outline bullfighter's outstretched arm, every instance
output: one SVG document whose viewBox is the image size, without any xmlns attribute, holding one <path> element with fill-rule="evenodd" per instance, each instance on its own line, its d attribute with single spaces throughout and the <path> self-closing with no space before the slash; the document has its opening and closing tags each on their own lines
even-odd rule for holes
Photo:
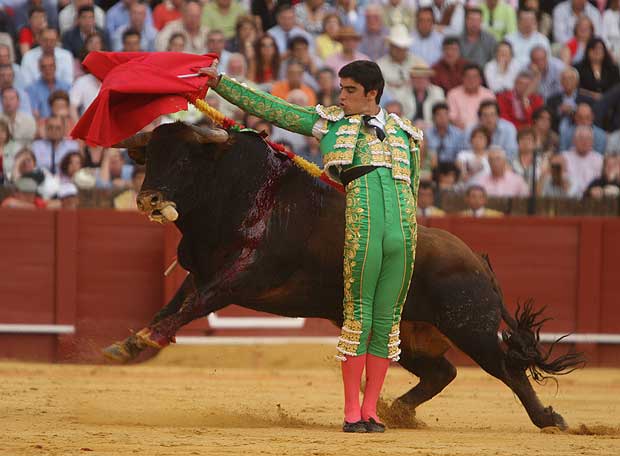
<svg viewBox="0 0 620 456">
<path fill-rule="evenodd" d="M 321 119 L 314 107 L 304 107 L 293 104 L 265 92 L 251 88 L 225 75 L 221 75 L 219 83 L 213 88 L 219 95 L 248 113 L 259 117 L 280 127 L 293 132 L 308 136 L 314 136 L 315 124 Z"/>
</svg>

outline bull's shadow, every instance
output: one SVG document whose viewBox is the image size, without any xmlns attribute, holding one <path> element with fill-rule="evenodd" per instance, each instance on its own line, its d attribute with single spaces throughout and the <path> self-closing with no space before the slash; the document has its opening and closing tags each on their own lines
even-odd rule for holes
<svg viewBox="0 0 620 456">
<path fill-rule="evenodd" d="M 143 330 L 105 349 L 106 357 L 119 361 L 128 361 L 148 347 L 163 348 L 171 342 L 179 328 L 197 318 L 203 317 L 234 302 L 245 307 L 288 317 L 319 317 L 342 323 L 342 270 L 344 219 L 344 196 L 303 172 L 286 159 L 273 152 L 258 135 L 248 132 L 231 132 L 230 139 L 224 130 L 194 127 L 177 123 L 159 127 L 153 134 L 141 134 L 123 142 L 137 162 L 146 162 L 146 177 L 138 201 L 139 208 L 153 220 L 164 222 L 173 219 L 183 235 L 178 250 L 179 263 L 190 273 L 170 303 L 163 308 Z M 513 317 L 505 309 L 501 290 L 487 258 L 476 254 L 460 240 L 446 231 L 419 226 L 415 269 L 401 324 L 401 365 L 420 379 L 419 383 L 392 404 L 392 412 L 413 418 L 416 407 L 438 394 L 456 377 L 456 368 L 443 356 L 452 345 L 459 348 L 489 373 L 503 382 L 518 396 L 533 423 L 539 427 L 556 426 L 567 429 L 564 419 L 551 408 L 542 406 L 528 378 L 528 373 L 538 380 L 547 375 L 566 373 L 581 363 L 580 355 L 568 354 L 551 361 L 539 344 L 540 315 L 527 305 Z M 502 319 L 508 328 L 501 343 L 497 335 Z"/>
</svg>

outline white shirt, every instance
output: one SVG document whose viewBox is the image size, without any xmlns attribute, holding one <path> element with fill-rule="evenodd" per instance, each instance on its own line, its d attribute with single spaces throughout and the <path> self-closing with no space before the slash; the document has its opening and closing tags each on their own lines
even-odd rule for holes
<svg viewBox="0 0 620 456">
<path fill-rule="evenodd" d="M 77 78 L 69 92 L 70 104 L 76 107 L 80 116 L 87 109 L 94 100 L 98 94 L 101 86 L 101 82 L 96 77 L 89 73 Z"/>
<path fill-rule="evenodd" d="M 77 13 L 74 3 L 70 3 L 62 9 L 58 15 L 58 22 L 61 35 L 76 25 Z M 101 7 L 95 5 L 94 7 L 95 21 L 96 25 L 102 30 L 105 26 L 105 13 Z"/>
<path fill-rule="evenodd" d="M 533 48 L 537 46 L 543 46 L 547 52 L 547 55 L 551 55 L 551 50 L 548 38 L 539 32 L 536 31 L 527 37 L 523 35 L 518 31 L 508 35 L 504 39 L 512 44 L 514 57 L 513 59 L 518 61 L 523 66 L 527 65 L 530 61 L 530 53 Z"/>
<path fill-rule="evenodd" d="M 42 51 L 41 47 L 36 47 L 26 52 L 23 57 L 21 62 L 23 80 L 26 86 L 30 85 L 40 78 L 39 61 L 42 55 Z M 56 78 L 65 82 L 70 85 L 73 83 L 74 76 L 73 55 L 67 50 L 57 47 L 54 49 L 54 55 L 56 62 Z"/>
<path fill-rule="evenodd" d="M 582 197 L 584 192 L 591 181 L 601 176 L 602 171 L 603 159 L 602 155 L 592 150 L 584 156 L 579 155 L 575 150 L 570 150 L 562 153 L 566 161 L 567 168 L 566 171 L 570 181 L 569 196 L 578 198 Z"/>
<path fill-rule="evenodd" d="M 572 38 L 577 16 L 573 13 L 571 0 L 566 0 L 556 5 L 552 12 L 553 34 L 553 41 L 562 44 Z M 583 12 L 580 14 L 585 14 L 593 23 L 595 36 L 600 36 L 602 31 L 602 22 L 600 13 L 597 8 L 586 1 Z"/>
<path fill-rule="evenodd" d="M 490 90 L 496 93 L 506 90 L 511 90 L 513 89 L 516 76 L 521 68 L 520 62 L 513 58 L 509 64 L 505 73 L 500 73 L 497 61 L 494 59 L 487 63 L 484 68 L 484 72 L 487 84 Z"/>
<path fill-rule="evenodd" d="M 320 141 L 327 132 L 328 122 L 326 119 L 320 118 L 314 125 L 312 131 L 313 136 Z M 369 124 L 380 128 L 385 132 L 385 128 L 387 120 L 387 114 L 384 109 L 380 109 L 379 113 L 371 119 L 370 118 Z"/>
</svg>

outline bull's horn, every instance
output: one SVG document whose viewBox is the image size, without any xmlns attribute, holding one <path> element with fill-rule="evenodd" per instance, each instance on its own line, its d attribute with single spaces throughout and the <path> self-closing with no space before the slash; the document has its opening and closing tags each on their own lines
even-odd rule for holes
<svg viewBox="0 0 620 456">
<path fill-rule="evenodd" d="M 214 128 L 206 126 L 202 126 L 188 125 L 192 129 L 196 136 L 197 141 L 201 143 L 223 143 L 227 141 L 229 137 L 228 132 L 222 129 L 218 128 Z"/>
<path fill-rule="evenodd" d="M 169 205 L 165 207 L 160 211 L 164 217 L 168 220 L 173 222 L 174 221 L 178 219 L 178 213 L 174 206 L 170 205 Z"/>
<path fill-rule="evenodd" d="M 147 145 L 151 138 L 153 132 L 140 132 L 113 145 L 112 148 L 129 148 L 127 149 L 143 147 Z"/>
</svg>

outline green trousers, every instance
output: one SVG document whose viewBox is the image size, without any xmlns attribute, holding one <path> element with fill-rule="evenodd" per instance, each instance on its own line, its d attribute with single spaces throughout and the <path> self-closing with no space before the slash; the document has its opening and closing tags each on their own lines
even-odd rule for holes
<svg viewBox="0 0 620 456">
<path fill-rule="evenodd" d="M 346 360 L 346 355 L 355 356 L 367 353 L 380 357 L 398 360 L 400 352 L 399 326 L 402 307 L 406 299 L 413 271 L 417 228 L 415 217 L 415 206 L 411 188 L 405 181 L 393 180 L 390 168 L 380 167 L 346 185 L 346 197 L 344 263 L 344 322 L 337 348 L 337 359 Z"/>
</svg>

